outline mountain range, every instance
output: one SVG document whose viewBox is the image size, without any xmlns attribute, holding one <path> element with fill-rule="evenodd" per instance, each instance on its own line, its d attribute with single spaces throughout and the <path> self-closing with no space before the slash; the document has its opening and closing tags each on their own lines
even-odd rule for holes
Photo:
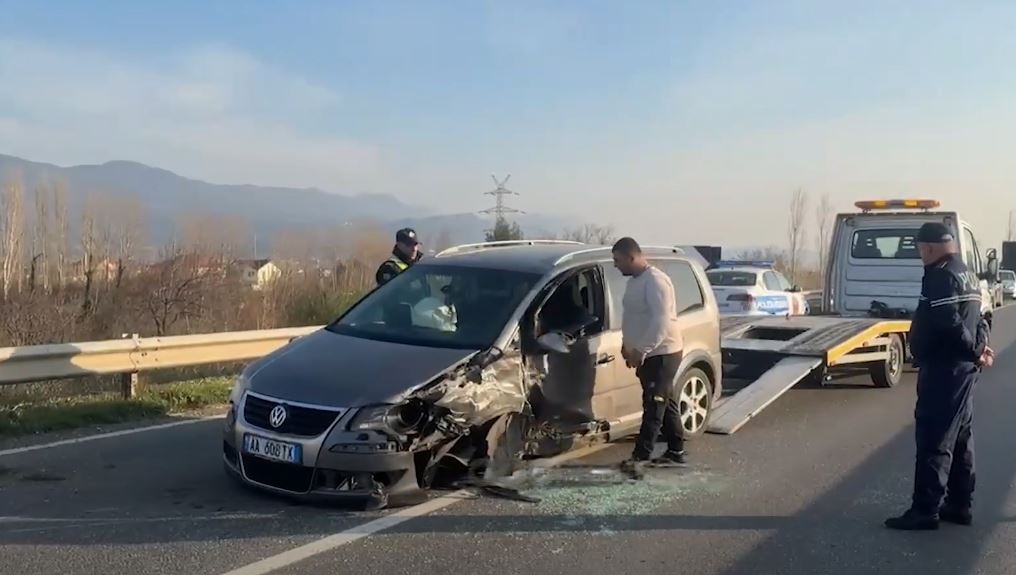
<svg viewBox="0 0 1016 575">
<path fill-rule="evenodd" d="M 148 240 L 152 245 L 161 245 L 171 239 L 179 223 L 189 217 L 216 218 L 220 217 L 243 221 L 256 236 L 259 249 L 269 249 L 273 238 L 294 229 L 328 229 L 348 223 L 370 221 L 391 232 L 405 226 L 416 228 L 426 244 L 439 236 L 455 244 L 482 241 L 486 230 L 492 227 L 492 220 L 473 213 L 440 214 L 426 206 L 411 205 L 391 195 L 371 194 L 341 194 L 314 188 L 271 187 L 245 184 L 215 184 L 185 177 L 167 170 L 130 161 L 116 160 L 97 165 L 80 165 L 65 167 L 0 154 L 0 183 L 16 177 L 21 180 L 28 198 L 36 186 L 59 183 L 66 188 L 69 221 L 75 231 L 89 195 L 100 194 L 105 200 L 134 199 L 144 206 Z M 534 214 L 524 214 L 515 219 L 526 235 L 547 237 L 577 223 L 568 219 Z"/>
</svg>

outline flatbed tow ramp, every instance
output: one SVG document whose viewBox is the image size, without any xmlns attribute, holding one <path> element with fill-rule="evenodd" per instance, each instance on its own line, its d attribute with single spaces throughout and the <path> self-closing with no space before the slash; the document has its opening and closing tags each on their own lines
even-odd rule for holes
<svg viewBox="0 0 1016 575">
<path fill-rule="evenodd" d="M 821 316 L 724 316 L 721 320 L 721 347 L 725 366 L 734 366 L 742 375 L 733 377 L 752 380 L 747 385 L 715 406 L 707 428 L 709 433 L 732 434 L 791 388 L 806 378 L 817 375 L 824 384 L 828 370 L 842 365 L 867 366 L 874 384 L 879 387 L 894 387 L 901 377 L 906 354 L 905 338 L 910 326 L 910 320 L 891 320 L 861 317 Z"/>
</svg>

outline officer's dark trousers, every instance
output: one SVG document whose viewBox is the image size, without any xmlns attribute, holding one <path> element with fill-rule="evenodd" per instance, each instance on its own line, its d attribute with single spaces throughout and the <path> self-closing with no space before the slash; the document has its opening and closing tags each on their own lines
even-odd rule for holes
<svg viewBox="0 0 1016 575">
<path fill-rule="evenodd" d="M 648 459 L 652 455 L 656 439 L 662 430 L 669 451 L 679 452 L 683 450 L 683 442 L 679 409 L 675 392 L 675 380 L 682 358 L 682 352 L 647 357 L 636 372 L 643 389 L 643 416 L 640 431 L 633 453 L 633 459 Z"/>
<path fill-rule="evenodd" d="M 913 506 L 916 511 L 927 514 L 936 514 L 943 500 L 962 509 L 970 506 L 975 485 L 974 452 L 974 440 L 972 426 L 973 392 L 979 372 L 975 364 L 967 362 L 922 365 L 918 375 L 916 419 L 916 464 L 914 482 Z"/>
</svg>

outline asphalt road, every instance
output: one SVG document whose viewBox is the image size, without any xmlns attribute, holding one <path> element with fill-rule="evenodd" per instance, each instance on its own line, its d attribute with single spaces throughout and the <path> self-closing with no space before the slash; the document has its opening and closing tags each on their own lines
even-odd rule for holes
<svg viewBox="0 0 1016 575">
<path fill-rule="evenodd" d="M 1016 478 L 1013 413 L 1016 405 L 1016 311 L 1002 310 L 993 337 L 1000 360 L 981 380 L 975 418 L 979 472 L 975 527 L 944 526 L 939 532 L 901 533 L 886 531 L 880 522 L 908 505 L 913 455 L 913 375 L 892 391 L 871 388 L 865 379 L 852 379 L 827 389 L 794 389 L 733 436 L 708 436 L 691 445 L 689 470 L 656 470 L 642 483 L 622 483 L 596 466 L 615 464 L 630 450 L 630 443 L 611 446 L 528 480 L 525 491 L 542 499 L 534 504 L 485 497 L 463 498 L 427 514 L 416 507 L 398 512 L 363 513 L 296 505 L 238 488 L 221 473 L 219 421 L 210 421 L 0 456 L 0 572 L 22 575 L 148 573 L 191 575 L 252 574 L 266 571 L 256 562 L 269 558 L 278 575 L 321 573 L 396 574 L 498 573 L 693 573 L 705 575 L 772 574 L 946 573 L 950 575 L 1016 573 L 1014 482 Z M 385 531 L 369 522 L 382 516 L 392 520 Z"/>
</svg>

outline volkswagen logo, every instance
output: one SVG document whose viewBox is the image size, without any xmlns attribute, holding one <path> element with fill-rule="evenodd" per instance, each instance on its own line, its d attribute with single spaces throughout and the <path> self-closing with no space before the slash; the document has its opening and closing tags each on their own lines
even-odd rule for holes
<svg viewBox="0 0 1016 575">
<path fill-rule="evenodd" d="M 269 423 L 274 428 L 279 428 L 285 421 L 287 417 L 287 411 L 283 405 L 276 405 L 271 411 L 269 415 Z"/>
</svg>

